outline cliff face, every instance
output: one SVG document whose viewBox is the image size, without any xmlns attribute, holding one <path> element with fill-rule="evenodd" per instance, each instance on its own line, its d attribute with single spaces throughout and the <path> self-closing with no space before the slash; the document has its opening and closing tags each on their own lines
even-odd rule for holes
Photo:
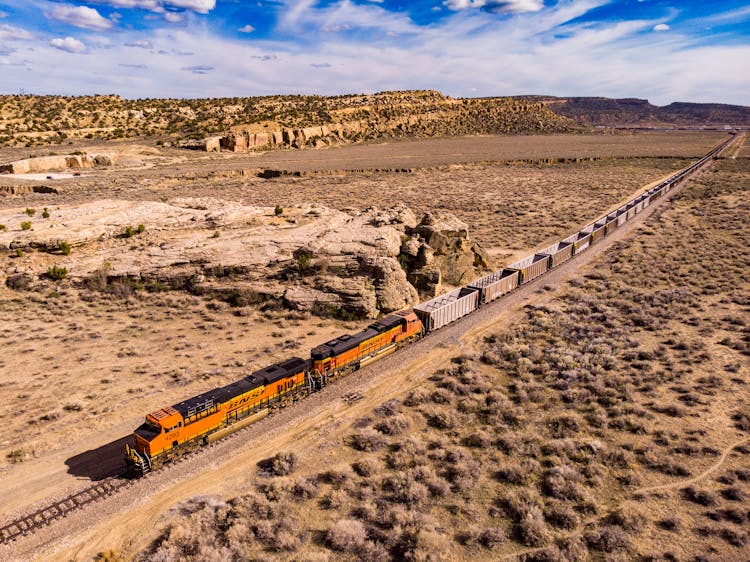
<svg viewBox="0 0 750 562">
<path fill-rule="evenodd" d="M 360 98 L 358 103 L 342 108 L 338 99 L 332 97 L 327 115 L 341 120 L 301 127 L 275 127 L 267 122 L 261 129 L 256 122 L 233 127 L 226 134 L 209 137 L 199 142 L 192 141 L 182 146 L 212 152 L 224 151 L 239 152 L 277 147 L 304 148 L 316 148 L 366 140 L 409 137 L 455 136 L 475 134 L 532 133 L 562 132 L 575 128 L 573 122 L 554 113 L 542 103 L 526 102 L 504 98 L 476 99 L 452 99 L 434 92 L 421 96 L 393 93 Z"/>
</svg>

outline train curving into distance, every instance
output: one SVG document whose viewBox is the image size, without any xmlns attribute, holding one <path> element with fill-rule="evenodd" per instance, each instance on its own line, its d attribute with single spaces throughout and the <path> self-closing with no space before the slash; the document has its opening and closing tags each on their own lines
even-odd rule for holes
<svg viewBox="0 0 750 562">
<path fill-rule="evenodd" d="M 480 307 L 533 280 L 582 252 L 618 228 L 659 198 L 706 165 L 736 139 L 733 135 L 702 158 L 611 212 L 597 219 L 574 234 L 513 264 L 407 310 L 385 316 L 358 333 L 345 334 L 312 349 L 308 359 L 294 357 L 261 369 L 235 382 L 149 413 L 144 422 L 134 432 L 132 443 L 126 446 L 126 461 L 141 476 L 186 453 L 218 439 L 262 417 L 273 410 L 295 401 L 325 386 L 332 378 L 346 374 L 413 342 L 471 313 Z"/>
</svg>

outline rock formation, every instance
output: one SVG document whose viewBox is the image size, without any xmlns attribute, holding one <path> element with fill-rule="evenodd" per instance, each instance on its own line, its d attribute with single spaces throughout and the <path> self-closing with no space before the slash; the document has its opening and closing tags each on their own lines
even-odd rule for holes
<svg viewBox="0 0 750 562">
<path fill-rule="evenodd" d="M 112 154 L 73 154 L 69 155 L 54 155 L 37 157 L 20 160 L 0 165 L 0 173 L 19 174 L 36 173 L 40 173 L 73 169 L 87 169 L 102 166 L 110 166 L 115 162 L 116 156 Z"/>
<path fill-rule="evenodd" d="M 0 248 L 25 250 L 23 271 L 14 259 L 7 262 L 6 279 L 25 274 L 41 279 L 51 263 L 68 269 L 68 278 L 83 285 L 96 278 L 98 285 L 123 281 L 134 286 L 179 288 L 217 297 L 238 306 L 272 300 L 290 308 L 346 318 L 371 318 L 409 306 L 441 290 L 441 282 L 463 283 L 479 275 L 487 263 L 480 248 L 470 241 L 466 225 L 449 214 L 429 214 L 418 222 L 413 212 L 403 205 L 387 209 L 343 212 L 316 205 L 287 209 L 278 217 L 273 210 L 208 198 L 180 198 L 167 202 L 138 202 L 106 200 L 50 209 L 50 218 L 33 220 L 33 228 L 25 231 L 20 224 L 29 218 L 21 208 L 1 211 L 0 222 L 8 227 L 0 232 Z M 61 242 L 74 249 L 68 255 L 60 252 Z M 145 231 L 132 233 L 139 223 Z"/>
</svg>

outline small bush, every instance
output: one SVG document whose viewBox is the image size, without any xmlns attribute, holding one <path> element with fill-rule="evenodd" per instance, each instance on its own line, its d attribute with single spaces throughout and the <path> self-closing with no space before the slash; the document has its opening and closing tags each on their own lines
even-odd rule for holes
<svg viewBox="0 0 750 562">
<path fill-rule="evenodd" d="M 262 460 L 257 463 L 262 470 L 276 476 L 283 476 L 291 474 L 294 470 L 297 459 L 296 455 L 291 452 L 280 452 L 270 458 Z"/>
<path fill-rule="evenodd" d="M 7 229 L 5 228 L 7 228 L 5 224 L 0 224 L 0 231 L 3 231 Z"/>
<path fill-rule="evenodd" d="M 47 273 L 48 278 L 54 281 L 59 281 L 64 279 L 67 277 L 68 271 L 66 267 L 51 266 L 53 267 L 48 268 Z"/>
<path fill-rule="evenodd" d="M 47 208 L 44 208 L 42 214 L 42 218 L 44 218 L 46 219 L 50 217 L 50 214 Z"/>
<path fill-rule="evenodd" d="M 141 233 L 145 232 L 146 228 L 144 224 L 139 224 L 137 228 L 137 233 L 139 234 L 143 234 Z"/>
<path fill-rule="evenodd" d="M 277 205 L 276 205 L 274 209 L 274 212 L 275 216 L 280 216 L 283 214 L 284 210 L 281 206 Z"/>
<path fill-rule="evenodd" d="M 590 549 L 601 552 L 605 552 L 609 553 L 627 551 L 631 548 L 630 540 L 624 531 L 617 527 L 604 527 L 585 534 L 585 540 Z"/>
<path fill-rule="evenodd" d="M 24 253 L 22 249 L 20 248 L 16 248 L 15 253 L 16 257 L 19 258 L 23 257 L 24 255 Z"/>
<path fill-rule="evenodd" d="M 132 226 L 127 226 L 124 231 L 123 235 L 125 238 L 129 238 L 133 236 L 135 231 L 134 230 Z"/>
<path fill-rule="evenodd" d="M 21 225 L 22 230 L 27 231 L 25 230 L 30 230 L 32 227 L 32 223 L 29 221 L 22 221 L 20 227 Z"/>
<path fill-rule="evenodd" d="M 380 450 L 385 446 L 386 442 L 382 434 L 372 429 L 367 428 L 360 432 L 352 435 L 351 435 L 349 439 L 352 447 L 357 450 L 367 452 Z"/>
<path fill-rule="evenodd" d="M 71 246 L 68 242 L 64 241 L 60 241 L 58 245 L 58 248 L 62 254 L 66 255 L 70 255 L 71 251 Z"/>
<path fill-rule="evenodd" d="M 25 214 L 26 214 L 30 217 L 34 216 L 36 212 L 36 209 L 32 208 L 26 208 L 25 210 Z"/>
<path fill-rule="evenodd" d="M 682 490 L 683 497 L 688 500 L 703 506 L 715 506 L 718 502 L 714 494 L 706 490 L 697 490 L 691 486 Z"/>
<path fill-rule="evenodd" d="M 366 534 L 364 526 L 360 521 L 349 519 L 341 519 L 326 531 L 326 542 L 329 547 L 337 551 L 352 554 L 356 552 L 363 547 L 366 539 Z"/>
</svg>

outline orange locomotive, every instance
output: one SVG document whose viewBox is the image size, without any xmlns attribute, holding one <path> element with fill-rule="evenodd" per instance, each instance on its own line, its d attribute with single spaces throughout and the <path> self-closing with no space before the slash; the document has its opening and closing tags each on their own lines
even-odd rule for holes
<svg viewBox="0 0 750 562">
<path fill-rule="evenodd" d="M 354 335 L 345 334 L 320 346 L 315 347 L 311 352 L 313 377 L 325 383 L 326 379 L 331 376 L 357 369 L 376 357 L 393 351 L 402 345 L 423 336 L 423 325 L 413 310 L 399 312 L 385 317 L 377 321 L 364 330 Z"/>
<path fill-rule="evenodd" d="M 174 405 L 165 407 L 147 415 L 144 423 L 134 431 L 134 447 L 126 445 L 126 461 L 141 473 L 149 472 L 163 463 L 222 435 L 231 426 L 235 430 L 239 421 L 243 425 L 254 420 L 258 413 L 262 413 L 300 395 L 306 388 L 309 361 L 296 357 L 286 361 L 269 366 L 227 386 L 214 389 Z"/>
<path fill-rule="evenodd" d="M 400 312 L 384 317 L 357 334 L 345 334 L 311 350 L 312 362 L 297 357 L 269 366 L 227 386 L 212 390 L 174 405 L 165 407 L 147 415 L 144 423 L 134 431 L 134 446 L 126 445 L 126 460 L 137 472 L 146 473 L 173 459 L 251 422 L 272 409 L 326 384 L 330 378 L 358 368 L 370 361 L 422 336 L 423 324 L 412 310 Z"/>
</svg>

